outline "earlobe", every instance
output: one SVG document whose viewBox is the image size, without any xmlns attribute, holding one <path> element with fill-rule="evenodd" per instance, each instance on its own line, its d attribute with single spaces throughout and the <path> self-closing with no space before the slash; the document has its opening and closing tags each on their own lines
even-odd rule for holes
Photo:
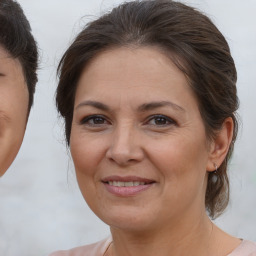
<svg viewBox="0 0 256 256">
<path fill-rule="evenodd" d="M 221 128 L 216 135 L 216 136 L 212 142 L 209 153 L 209 159 L 207 165 L 207 171 L 214 171 L 216 170 L 216 166 L 218 167 L 221 165 L 225 158 L 228 152 L 233 135 L 233 131 L 234 125 L 233 121 L 231 117 L 227 117 L 224 121 Z"/>
</svg>

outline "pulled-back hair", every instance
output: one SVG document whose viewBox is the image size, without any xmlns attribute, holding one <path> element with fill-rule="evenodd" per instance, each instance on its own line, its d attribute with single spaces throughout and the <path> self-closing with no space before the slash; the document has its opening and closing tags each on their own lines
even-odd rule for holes
<svg viewBox="0 0 256 256">
<path fill-rule="evenodd" d="M 21 7 L 18 3 L 12 0 L 0 0 L 0 46 L 8 52 L 13 58 L 17 58 L 22 66 L 23 72 L 27 85 L 29 93 L 29 111 L 33 103 L 33 98 L 35 90 L 35 86 L 37 82 L 37 74 L 36 72 L 38 64 L 38 57 L 37 46 L 35 41 L 31 33 L 31 28 L 29 23 L 25 16 Z"/>
<path fill-rule="evenodd" d="M 74 100 L 78 81 L 84 68 L 92 58 L 96 57 L 99 53 L 110 48 L 126 46 L 156 46 L 167 55 L 186 76 L 197 99 L 200 111 L 208 138 L 213 139 L 221 128 L 225 119 L 231 117 L 234 123 L 233 138 L 227 156 L 218 169 L 218 173 L 209 172 L 205 203 L 206 209 L 211 217 L 214 218 L 221 214 L 228 204 L 229 198 L 229 182 L 227 174 L 227 165 L 231 155 L 237 134 L 238 125 L 235 113 L 238 107 L 236 84 L 237 77 L 235 65 L 226 40 L 210 19 L 200 12 L 181 3 L 169 0 L 145 0 L 124 3 L 86 26 L 75 39 L 62 58 L 58 67 L 59 79 L 56 98 L 56 102 L 59 113 L 64 117 L 66 138 L 68 145 L 69 143 L 73 116 Z"/>
</svg>

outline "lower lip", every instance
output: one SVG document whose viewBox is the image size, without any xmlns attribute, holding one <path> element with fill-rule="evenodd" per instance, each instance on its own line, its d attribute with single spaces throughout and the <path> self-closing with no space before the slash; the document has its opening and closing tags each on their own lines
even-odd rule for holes
<svg viewBox="0 0 256 256">
<path fill-rule="evenodd" d="M 121 187 L 110 185 L 107 183 L 103 183 L 107 190 L 109 192 L 117 196 L 127 197 L 132 196 L 134 196 L 148 189 L 153 186 L 154 183 L 150 184 L 134 186 L 126 187 Z"/>
</svg>

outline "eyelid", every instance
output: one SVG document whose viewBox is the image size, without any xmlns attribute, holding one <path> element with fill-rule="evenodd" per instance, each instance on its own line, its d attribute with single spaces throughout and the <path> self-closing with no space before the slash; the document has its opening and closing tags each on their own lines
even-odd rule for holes
<svg viewBox="0 0 256 256">
<path fill-rule="evenodd" d="M 146 121 L 146 124 L 150 121 L 154 119 L 154 118 L 158 118 L 158 117 L 166 119 L 169 123 L 168 124 L 158 125 L 154 125 L 152 126 L 157 126 L 162 127 L 172 125 L 177 125 L 177 122 L 172 118 L 162 114 L 156 114 L 149 116 Z"/>
<path fill-rule="evenodd" d="M 94 118 L 101 118 L 108 122 L 109 124 L 110 122 L 107 117 L 101 114 L 90 114 L 92 115 L 88 115 L 82 118 L 79 122 L 81 125 L 87 124 L 85 123 L 93 119 Z M 102 125 L 103 124 L 99 124 L 97 125 Z M 97 124 L 95 124 L 96 127 Z"/>
<path fill-rule="evenodd" d="M 143 125 L 147 125 L 161 128 L 162 127 L 170 126 L 173 125 L 177 125 L 177 122 L 172 118 L 168 116 L 161 114 L 155 114 L 148 117 L 147 118 L 143 124 Z M 105 115 L 99 114 L 89 114 L 91 115 L 84 116 L 79 122 L 79 124 L 83 125 L 94 126 L 101 126 L 111 124 L 111 121 Z M 149 122 L 157 118 L 161 118 L 165 119 L 167 123 L 165 124 L 150 124 Z M 104 121 L 104 123 L 94 124 L 90 124 L 89 121 L 94 119 L 95 118 L 102 118 Z"/>
</svg>

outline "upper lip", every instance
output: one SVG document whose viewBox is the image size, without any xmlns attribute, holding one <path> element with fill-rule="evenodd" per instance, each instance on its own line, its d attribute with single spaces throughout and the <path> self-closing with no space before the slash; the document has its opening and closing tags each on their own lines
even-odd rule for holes
<svg viewBox="0 0 256 256">
<path fill-rule="evenodd" d="M 135 176 L 120 176 L 115 175 L 111 176 L 108 176 L 102 179 L 102 182 L 108 182 L 113 181 L 130 182 L 132 181 L 143 182 L 147 184 L 153 183 L 155 182 L 154 180 L 141 177 Z"/>
</svg>

